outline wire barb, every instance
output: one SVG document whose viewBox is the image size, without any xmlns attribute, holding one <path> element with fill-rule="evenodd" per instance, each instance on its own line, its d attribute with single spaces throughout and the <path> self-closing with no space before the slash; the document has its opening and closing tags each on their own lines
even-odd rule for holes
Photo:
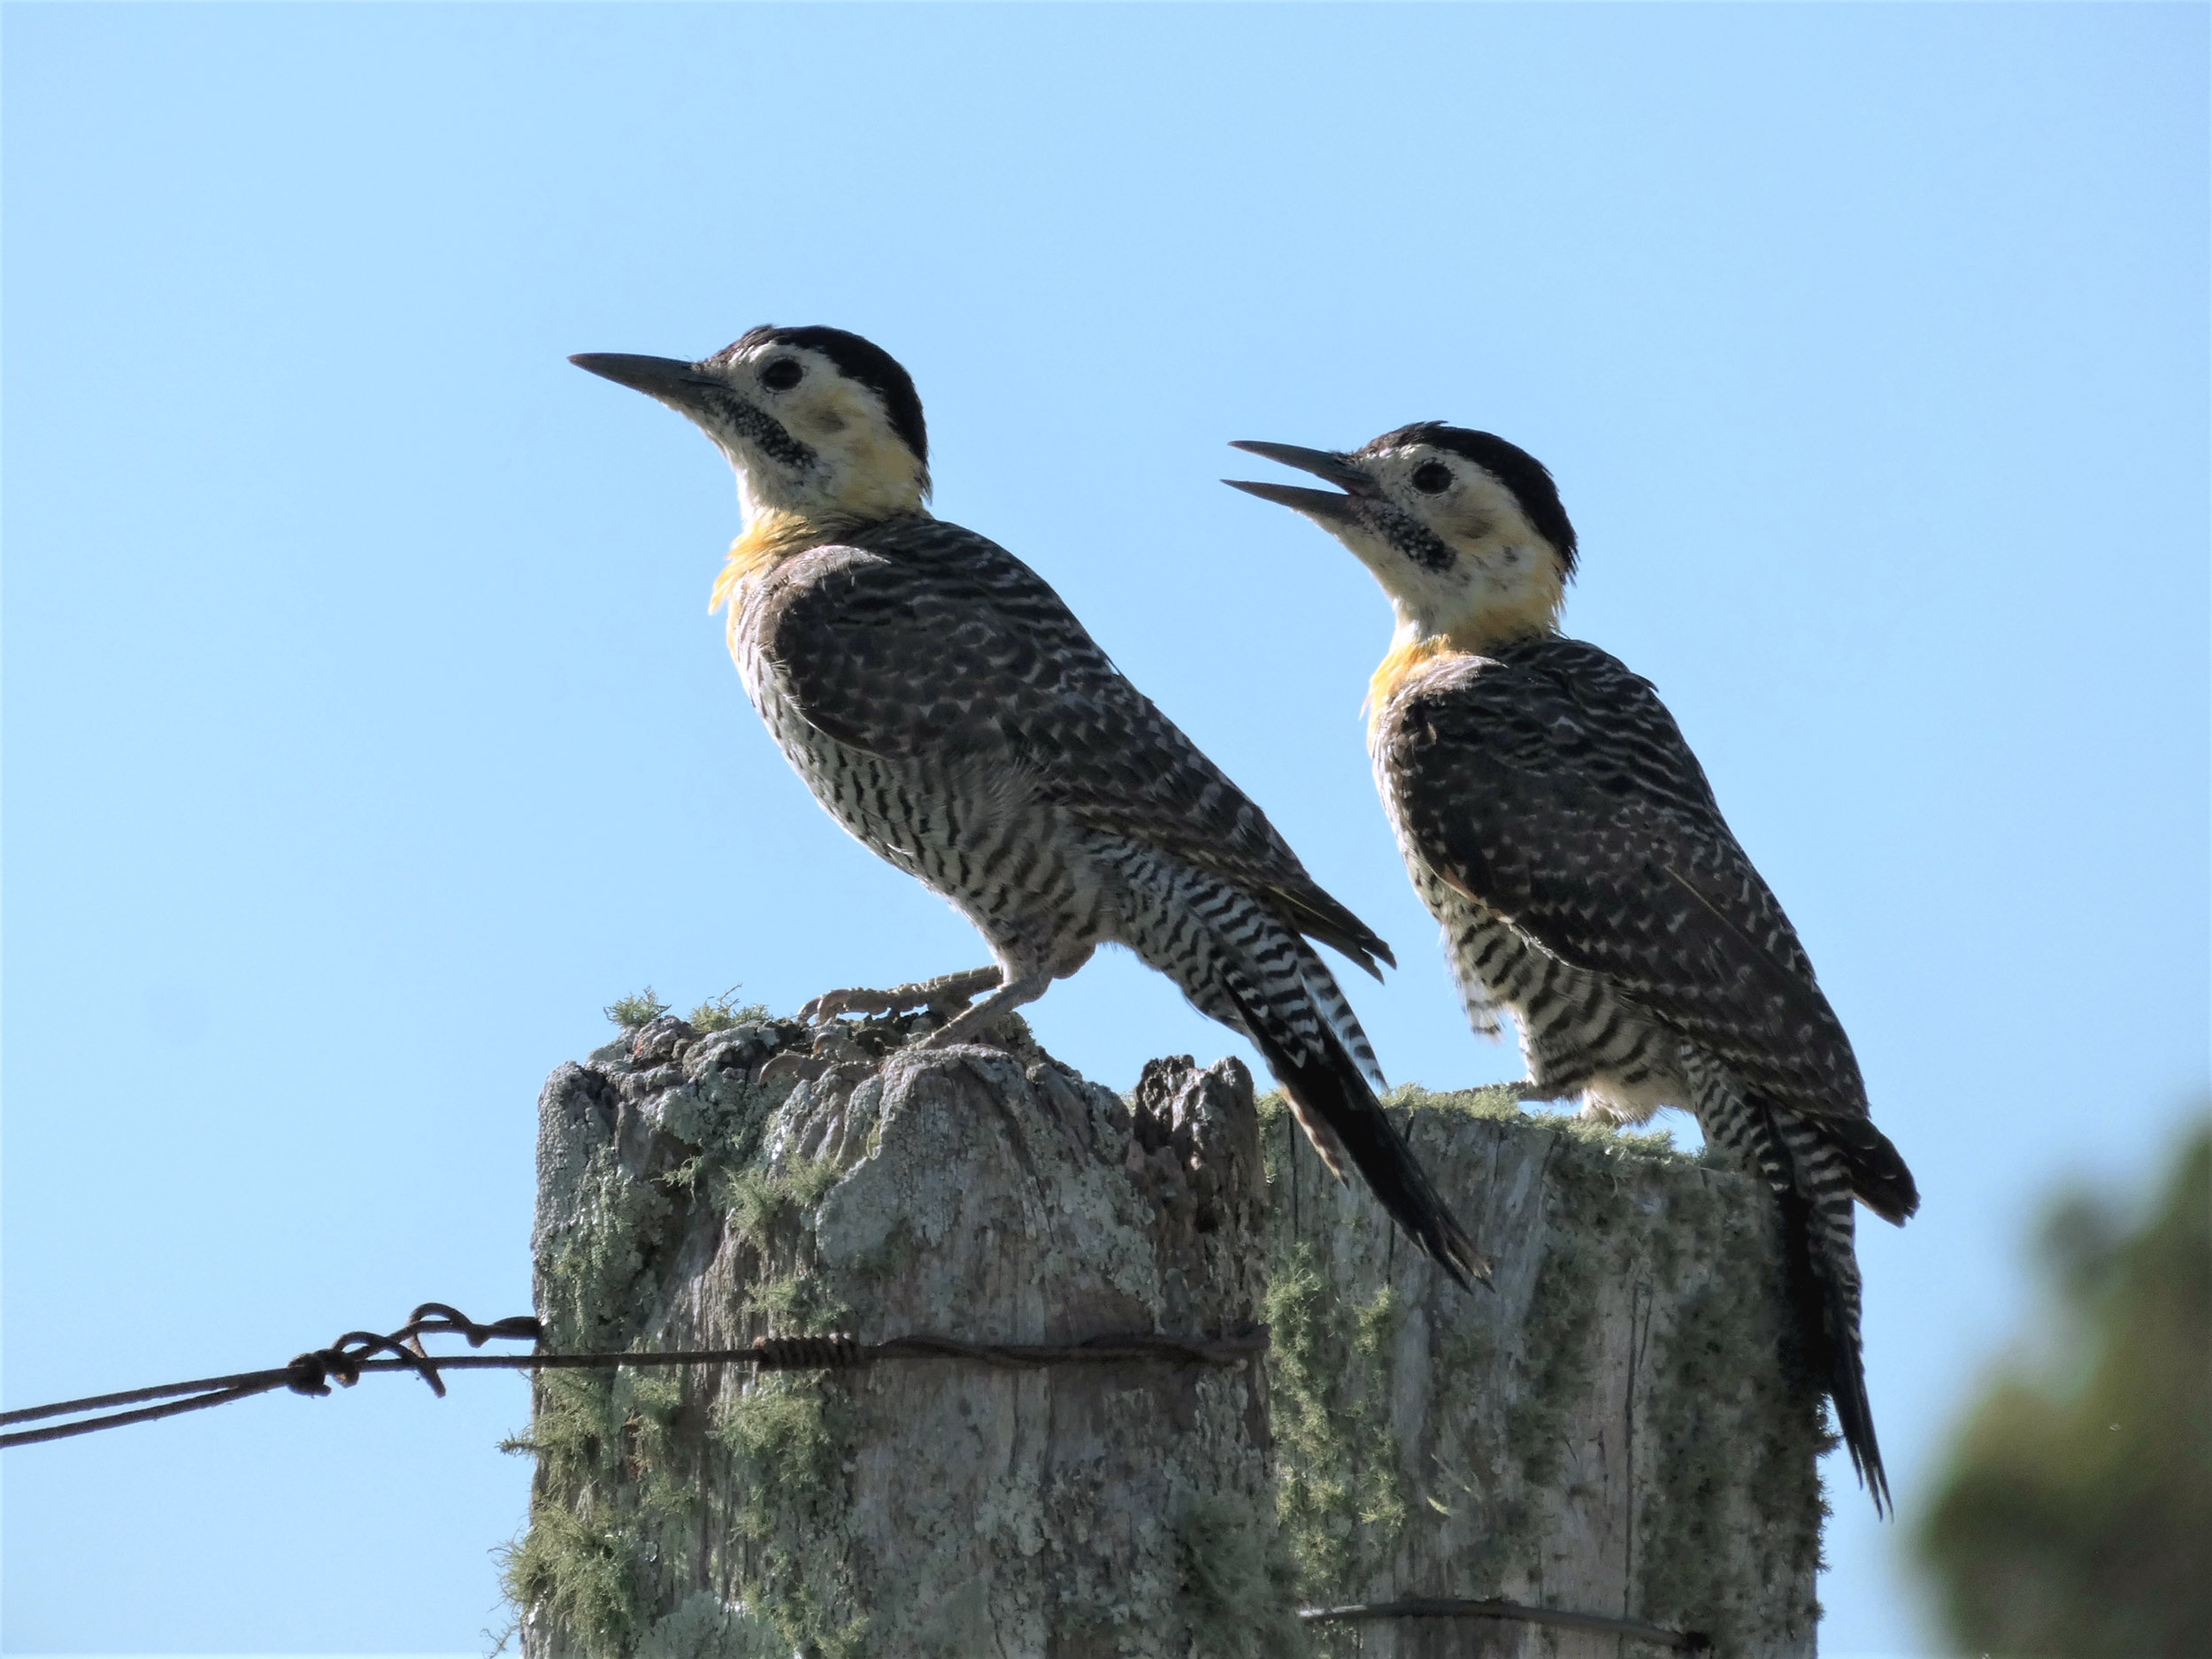
<svg viewBox="0 0 2212 1659">
<path fill-rule="evenodd" d="M 480 1348 L 488 1340 L 540 1340 L 542 1327 L 534 1317 L 517 1316 L 480 1325 L 448 1304 L 431 1302 L 419 1305 L 401 1329 L 386 1335 L 357 1331 L 346 1333 L 327 1348 L 298 1355 L 286 1367 L 288 1388 L 303 1395 L 328 1395 L 328 1379 L 334 1377 L 342 1386 L 350 1387 L 358 1380 L 364 1362 L 374 1354 L 388 1352 L 403 1365 L 419 1374 L 438 1398 L 446 1394 L 434 1358 L 421 1346 L 423 1335 L 450 1334 L 464 1336 L 472 1348 Z"/>
<path fill-rule="evenodd" d="M 439 1366 L 528 1366 L 534 1356 L 435 1356 L 421 1344 L 426 1335 L 459 1335 L 475 1348 L 492 1340 L 537 1341 L 542 1330 L 536 1318 L 520 1315 L 480 1325 L 448 1304 L 430 1302 L 416 1308 L 402 1328 L 389 1333 L 350 1331 L 326 1348 L 300 1354 L 280 1367 L 93 1396 L 0 1413 L 0 1426 L 58 1417 L 81 1417 L 80 1421 L 0 1435 L 0 1448 L 57 1440 L 219 1405 L 282 1388 L 306 1396 L 328 1395 L 332 1380 L 350 1388 L 365 1371 L 404 1369 L 420 1377 L 439 1398 L 446 1394 Z M 116 1412 L 107 1409 L 150 1401 L 165 1403 Z"/>
</svg>

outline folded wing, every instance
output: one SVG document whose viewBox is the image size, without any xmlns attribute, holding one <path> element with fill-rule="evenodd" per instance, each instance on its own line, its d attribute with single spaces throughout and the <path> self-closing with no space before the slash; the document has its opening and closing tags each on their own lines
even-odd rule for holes
<svg viewBox="0 0 2212 1659">
<path fill-rule="evenodd" d="M 1098 830 L 1157 848 L 1267 897 L 1297 930 L 1342 952 L 1371 972 L 1393 959 L 1386 943 L 1313 881 L 1263 812 L 1118 671 L 1048 585 L 1002 548 L 956 526 L 899 524 L 895 539 L 859 533 L 849 544 L 817 549 L 781 566 L 750 603 L 764 608 L 759 637 L 806 718 L 843 744 L 889 756 L 961 751 L 998 759 L 1038 795 Z"/>
<path fill-rule="evenodd" d="M 1726 826 L 1701 767 L 1651 686 L 1597 648 L 1558 640 L 1532 661 L 1472 662 L 1432 681 L 1391 729 L 1379 761 L 1407 833 L 1439 875 L 1562 962 L 1604 978 L 1616 992 L 1729 1065 L 1758 1094 L 1822 1125 L 1854 1168 L 1855 1184 L 1877 1210 L 1900 1220 L 1917 1204 L 1909 1172 L 1871 1124 L 1857 1061 L 1786 916 Z"/>
</svg>

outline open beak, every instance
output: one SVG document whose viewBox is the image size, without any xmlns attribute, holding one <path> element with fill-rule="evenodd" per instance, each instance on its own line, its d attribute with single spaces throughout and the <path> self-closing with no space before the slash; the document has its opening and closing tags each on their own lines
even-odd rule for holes
<svg viewBox="0 0 2212 1659">
<path fill-rule="evenodd" d="M 1317 520 L 1325 527 L 1357 524 L 1356 498 L 1373 495 L 1376 487 L 1361 471 L 1341 454 L 1290 445 L 1253 441 L 1235 441 L 1231 446 L 1310 473 L 1339 486 L 1343 493 L 1263 482 L 1224 479 L 1231 487 L 1290 508 Z"/>
<path fill-rule="evenodd" d="M 638 391 L 694 418 L 706 406 L 706 394 L 710 388 L 727 389 L 720 380 L 702 373 L 694 364 L 681 360 L 647 356 L 611 353 L 587 353 L 572 356 L 569 360 L 580 368 Z"/>
</svg>

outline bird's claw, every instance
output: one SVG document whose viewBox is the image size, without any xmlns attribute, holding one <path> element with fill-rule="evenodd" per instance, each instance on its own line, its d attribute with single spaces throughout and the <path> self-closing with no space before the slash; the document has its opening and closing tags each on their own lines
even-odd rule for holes
<svg viewBox="0 0 2212 1659">
<path fill-rule="evenodd" d="M 825 1025 L 841 1015 L 856 1013 L 867 1018 L 894 1015 L 910 1010 L 924 1010 L 942 1016 L 954 1014 L 968 1006 L 979 994 L 994 988 L 1000 983 L 1000 971 L 994 967 L 954 974 L 885 989 L 849 988 L 824 992 L 803 1005 L 798 1018 L 810 1024 Z"/>
<path fill-rule="evenodd" d="M 895 1012 L 902 1006 L 893 993 L 856 987 L 827 991 L 810 1000 L 799 1010 L 799 1019 L 809 1024 L 824 1025 L 843 1014 L 858 1012 L 864 1017 Z"/>
</svg>

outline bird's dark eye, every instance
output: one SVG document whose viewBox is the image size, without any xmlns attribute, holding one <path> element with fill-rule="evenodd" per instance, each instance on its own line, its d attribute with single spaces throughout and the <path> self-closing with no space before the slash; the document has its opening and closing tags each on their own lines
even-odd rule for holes
<svg viewBox="0 0 2212 1659">
<path fill-rule="evenodd" d="M 804 373 L 803 365 L 795 359 L 784 358 L 772 361 L 763 370 L 760 377 L 762 384 L 771 390 L 780 391 L 790 389 L 801 380 Z"/>
<path fill-rule="evenodd" d="M 1431 461 L 1417 468 L 1411 476 L 1411 481 L 1415 488 L 1425 494 L 1439 494 L 1448 488 L 1453 480 L 1453 475 L 1448 468 L 1440 463 Z"/>
</svg>

